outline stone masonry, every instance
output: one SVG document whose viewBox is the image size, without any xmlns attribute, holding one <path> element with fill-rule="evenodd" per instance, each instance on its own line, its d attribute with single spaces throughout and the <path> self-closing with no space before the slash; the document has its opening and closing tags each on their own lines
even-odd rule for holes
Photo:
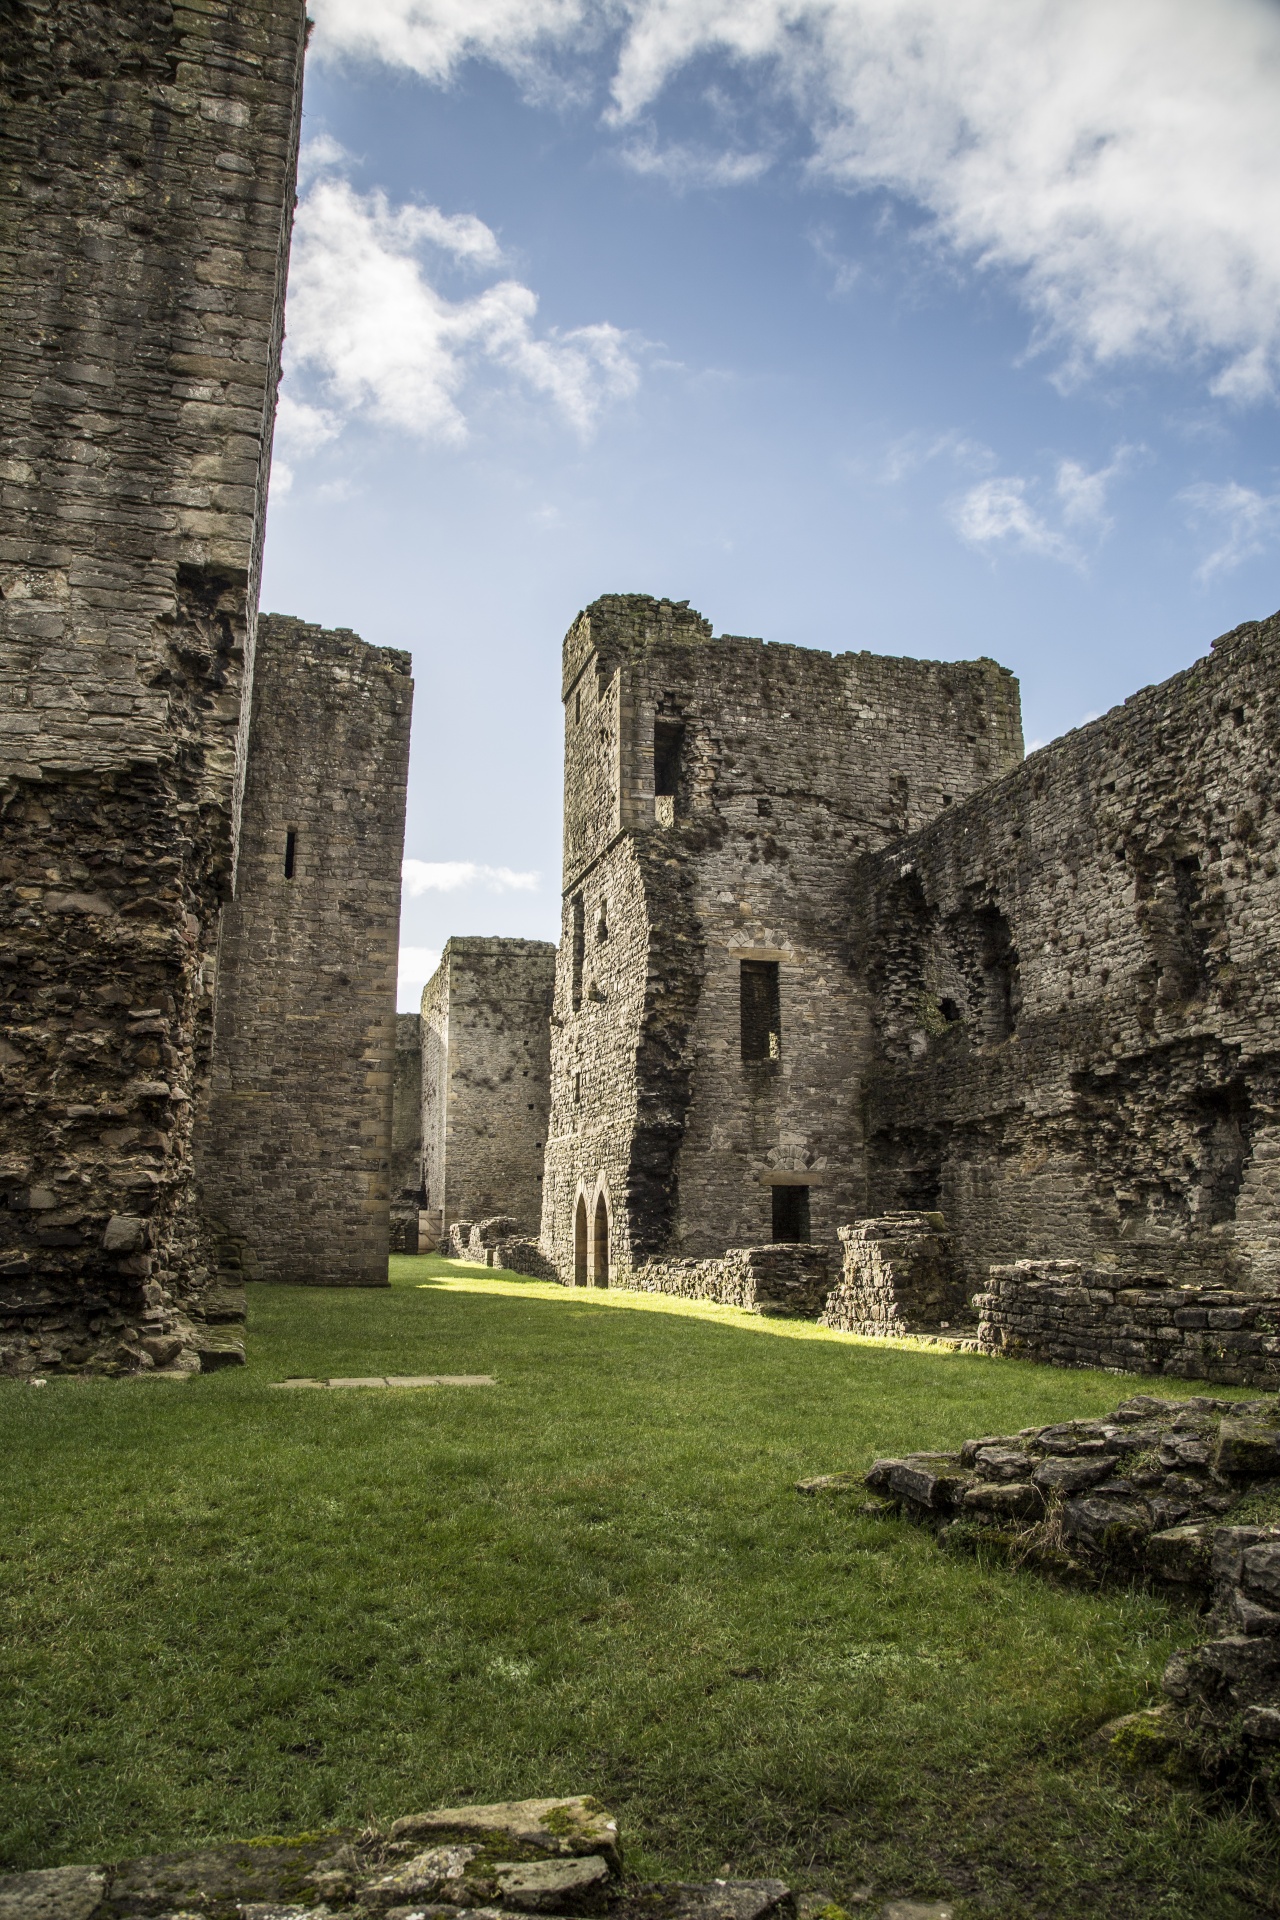
<svg viewBox="0 0 1280 1920">
<path fill-rule="evenodd" d="M 1280 616 L 1226 634 L 1202 661 L 1034 755 L 1014 772 L 855 869 L 847 896 L 860 1007 L 876 1039 L 861 1080 L 868 1121 L 866 1212 L 941 1208 L 967 1293 L 983 1289 L 990 1263 L 1067 1258 L 1110 1273 L 1112 1286 L 1205 1286 L 1260 1295 L 1280 1288 L 1280 788 Z"/>
<path fill-rule="evenodd" d="M 541 1216 L 543 1167 L 549 1097 L 549 1025 L 557 949 L 550 943 L 508 938 L 453 938 L 447 942 L 438 969 L 424 989 L 421 1002 L 422 1150 L 425 1203 L 433 1234 L 442 1242 L 455 1221 L 478 1222 L 505 1216 L 507 1235 L 536 1235 Z"/>
<path fill-rule="evenodd" d="M 417 1013 L 397 1014 L 393 1080 L 391 1158 L 390 1163 L 391 1251 L 408 1254 L 419 1252 L 419 1216 L 424 1198 L 421 1131 L 422 1099 L 421 1018 Z"/>
<path fill-rule="evenodd" d="M 211 0 L 165 7 L 23 0 L 0 20 L 0 876 L 0 1103 L 0 1365 L 75 1365 L 97 1352 L 130 1366 L 152 1364 L 143 1340 L 172 1344 L 175 1313 L 198 1305 L 210 1268 L 192 1198 L 192 1121 L 208 1068 L 212 965 L 221 906 L 230 891 L 276 382 L 293 196 L 305 22 L 303 0 Z"/>
<path fill-rule="evenodd" d="M 950 1328 L 968 1316 L 968 1303 L 956 1278 L 943 1218 L 939 1213 L 903 1213 L 863 1219 L 838 1231 L 844 1254 L 841 1277 L 824 1304 L 823 1323 L 837 1329 L 867 1335 L 904 1335 Z"/>
<path fill-rule="evenodd" d="M 872 1035 L 854 982 L 846 897 L 855 860 L 897 841 L 1017 765 L 1022 749 L 1016 682 L 993 662 L 946 664 L 853 653 L 834 654 L 722 636 L 685 604 L 623 595 L 599 599 L 576 620 L 564 642 L 565 772 L 564 909 L 552 1028 L 552 1102 L 541 1245 L 564 1279 L 632 1275 L 651 1258 L 717 1259 L 729 1248 L 811 1238 L 835 1251 L 837 1225 L 866 1210 L 860 1082 Z"/>
<path fill-rule="evenodd" d="M 1073 1366 L 1209 1380 L 1228 1385 L 1280 1386 L 1280 1297 L 1263 1298 L 1214 1286 L 1168 1286 L 1156 1277 L 1118 1273 L 1114 1267 L 1087 1269 L 1078 1261 L 1023 1261 L 991 1268 L 986 1290 L 973 1298 L 980 1314 L 976 1343 L 979 1351 Z"/>
<path fill-rule="evenodd" d="M 212 1090 L 198 1160 L 204 1203 L 219 1246 L 223 1274 L 304 1284 L 386 1286 L 401 865 L 412 694 L 408 654 L 368 646 L 349 631 L 332 632 L 274 615 L 261 619 L 236 894 L 226 911 L 220 953 Z"/>
</svg>

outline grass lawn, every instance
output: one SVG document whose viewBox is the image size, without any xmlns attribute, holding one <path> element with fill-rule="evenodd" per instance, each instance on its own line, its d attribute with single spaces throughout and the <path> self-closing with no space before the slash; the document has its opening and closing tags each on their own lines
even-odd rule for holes
<svg viewBox="0 0 1280 1920">
<path fill-rule="evenodd" d="M 1280 1913 L 1280 1855 L 1272 1829 L 1159 1776 L 1122 1774 L 1088 1740 L 1101 1721 L 1153 1700 L 1168 1651 L 1198 1637 L 1191 1617 L 1147 1594 L 1059 1592 L 1034 1576 L 949 1557 L 911 1526 L 858 1516 L 855 1500 L 799 1498 L 794 1480 L 901 1451 L 1111 1408 L 1139 1382 L 860 1342 L 811 1327 L 639 1295 L 572 1293 L 434 1259 L 399 1259 L 389 1293 L 251 1288 L 250 1365 L 187 1383 L 62 1381 L 0 1388 L 0 1856 L 8 1867 L 108 1858 L 204 1841 L 381 1819 L 442 1802 L 593 1791 L 620 1815 L 631 1868 L 649 1874 L 781 1873 L 798 1887 L 954 1898 L 962 1916 L 1178 1916 L 1178 1920 Z M 286 1375 L 494 1373 L 495 1388 L 282 1392 L 267 1384 Z"/>
</svg>

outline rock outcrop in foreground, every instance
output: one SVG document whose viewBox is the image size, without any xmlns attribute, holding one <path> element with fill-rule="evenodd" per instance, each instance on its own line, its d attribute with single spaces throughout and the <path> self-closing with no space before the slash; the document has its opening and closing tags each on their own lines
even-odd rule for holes
<svg viewBox="0 0 1280 1920">
<path fill-rule="evenodd" d="M 70 1865 L 0 1877 L 0 1920 L 373 1920 L 500 1920 L 509 1915 L 608 1916 L 608 1920 L 796 1920 L 849 1920 L 825 1895 L 797 1898 L 781 1879 L 718 1879 L 709 1883 L 640 1883 L 624 1880 L 617 1820 L 590 1795 L 439 1809 L 398 1819 L 388 1827 L 236 1842 L 187 1854 L 150 1856 L 113 1864 Z M 880 1920 L 952 1920 L 947 1903 L 894 1902 L 870 1911 L 858 1895 L 860 1911 L 874 1912 Z"/>
<path fill-rule="evenodd" d="M 1133 1576 L 1180 1593 L 1205 1607 L 1213 1637 L 1170 1660 L 1162 1682 L 1170 1704 L 1122 1722 L 1117 1738 L 1129 1756 L 1183 1746 L 1208 1778 L 1243 1786 L 1280 1818 L 1280 1400 L 1163 1399 L 1139 1393 L 1109 1415 L 971 1439 L 956 1453 L 923 1453 L 877 1460 L 866 1475 L 838 1474 L 800 1483 L 801 1492 L 839 1491 L 865 1483 L 883 1507 L 935 1528 L 942 1543 L 953 1548 L 982 1549 L 1069 1579 Z"/>
</svg>

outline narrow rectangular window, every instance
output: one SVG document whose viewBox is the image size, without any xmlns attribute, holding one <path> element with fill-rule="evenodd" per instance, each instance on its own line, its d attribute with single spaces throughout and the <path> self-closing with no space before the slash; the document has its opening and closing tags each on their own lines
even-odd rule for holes
<svg viewBox="0 0 1280 1920">
<path fill-rule="evenodd" d="M 777 1062 L 780 1058 L 780 1010 L 779 967 L 776 961 L 742 960 L 740 964 L 740 1011 L 741 1057 L 744 1062 Z"/>
<path fill-rule="evenodd" d="M 571 935 L 571 995 L 573 1011 L 579 1010 L 582 1002 L 584 960 L 585 956 L 585 907 L 582 894 L 576 894 L 571 901 L 572 922 Z"/>
<path fill-rule="evenodd" d="M 289 829 L 286 834 L 286 842 L 284 860 L 284 877 L 291 880 L 294 876 L 295 868 L 297 834 L 295 830 Z"/>
<path fill-rule="evenodd" d="M 808 1242 L 810 1235 L 810 1198 L 808 1185 L 777 1185 L 772 1186 L 772 1237 L 774 1242 Z"/>
<path fill-rule="evenodd" d="M 683 725 L 677 722 L 657 721 L 654 732 L 654 790 L 656 798 L 676 797 L 679 786 L 684 729 Z"/>
</svg>

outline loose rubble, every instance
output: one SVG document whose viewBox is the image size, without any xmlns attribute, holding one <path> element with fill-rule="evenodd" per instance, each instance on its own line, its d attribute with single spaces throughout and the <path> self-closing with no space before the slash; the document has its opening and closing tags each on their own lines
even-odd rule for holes
<svg viewBox="0 0 1280 1920">
<path fill-rule="evenodd" d="M 565 1920 L 787 1920 L 848 1920 L 843 1909 L 827 1896 L 796 1896 L 781 1879 L 717 1879 L 707 1883 L 640 1883 L 624 1879 L 617 1821 L 594 1797 L 577 1796 L 439 1809 L 399 1818 L 388 1826 L 235 1842 L 194 1852 L 0 1875 L 0 1920 L 225 1920 L 500 1920 L 513 1914 L 560 1916 Z M 851 1895 L 850 1904 L 874 1920 L 950 1920 L 946 1904 L 877 1903 L 868 1888 Z"/>
<path fill-rule="evenodd" d="M 1280 1400 L 1229 1401 L 1202 1396 L 1168 1401 L 1140 1393 L 1123 1402 L 1112 1414 L 970 1439 L 955 1453 L 930 1452 L 877 1460 L 861 1480 L 884 1513 L 894 1511 L 936 1530 L 942 1545 L 961 1550 L 986 1550 L 1066 1579 L 1093 1580 L 1120 1573 L 1178 1593 L 1207 1609 L 1212 1638 L 1171 1660 L 1162 1681 L 1171 1705 L 1148 1729 L 1117 1723 L 1117 1751 L 1141 1752 L 1140 1731 L 1167 1748 L 1171 1731 L 1208 1778 L 1242 1784 L 1280 1818 Z M 849 1491 L 855 1476 L 834 1473 L 801 1483 L 798 1490 L 811 1494 Z"/>
</svg>

